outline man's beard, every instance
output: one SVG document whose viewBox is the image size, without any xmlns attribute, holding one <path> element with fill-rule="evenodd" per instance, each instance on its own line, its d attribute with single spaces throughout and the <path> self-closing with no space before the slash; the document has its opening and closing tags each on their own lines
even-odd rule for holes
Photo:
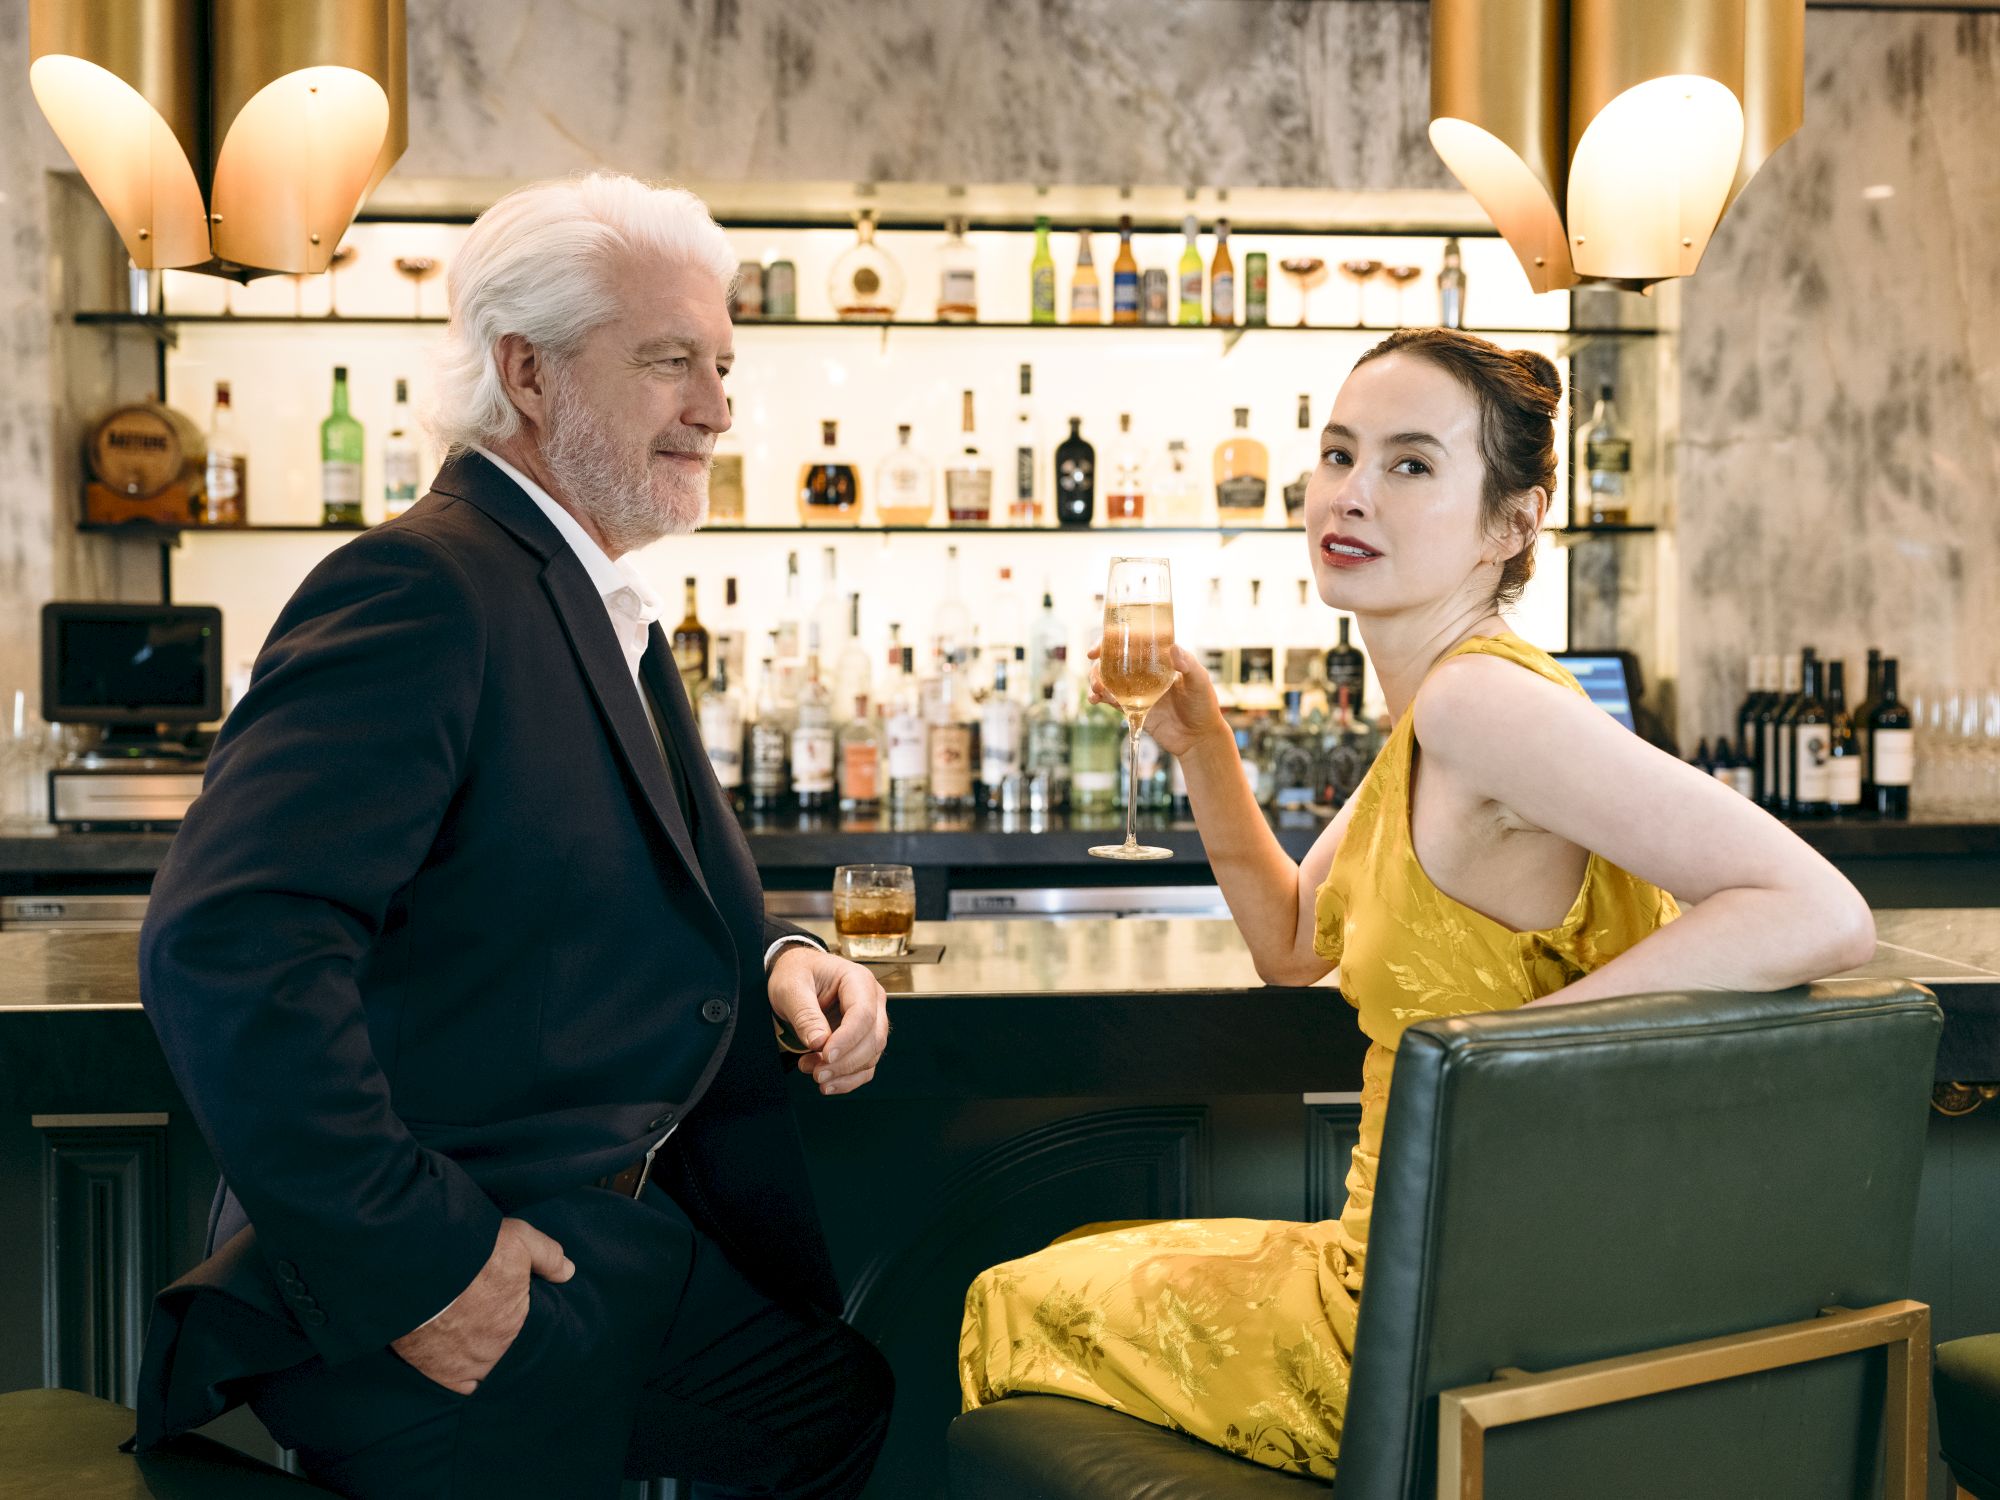
<svg viewBox="0 0 2000 1500">
<path fill-rule="evenodd" d="M 668 534 L 683 534 L 697 529 L 708 517 L 708 459 L 713 444 L 706 434 L 685 430 L 659 437 L 637 452 L 621 446 L 606 430 L 565 372 L 553 367 L 548 371 L 548 423 L 541 454 L 564 499 L 593 521 L 613 555 L 635 551 Z M 692 453 L 705 460 L 700 468 L 668 462 L 660 496 L 655 490 L 653 453 L 662 450 Z"/>
</svg>

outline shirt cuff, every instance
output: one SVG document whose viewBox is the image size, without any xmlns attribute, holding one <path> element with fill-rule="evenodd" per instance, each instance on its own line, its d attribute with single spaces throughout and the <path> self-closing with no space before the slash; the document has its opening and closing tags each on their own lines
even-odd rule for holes
<svg viewBox="0 0 2000 1500">
<path fill-rule="evenodd" d="M 780 938 L 771 944 L 764 955 L 764 970 L 768 976 L 779 954 L 787 948 L 794 946 L 806 946 L 824 949 L 824 945 L 813 938 L 796 934 L 791 934 Z"/>
</svg>

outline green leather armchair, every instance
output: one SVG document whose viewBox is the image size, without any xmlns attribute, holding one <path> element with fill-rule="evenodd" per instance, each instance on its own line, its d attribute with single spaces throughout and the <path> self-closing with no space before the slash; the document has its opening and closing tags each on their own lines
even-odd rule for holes
<svg viewBox="0 0 2000 1500">
<path fill-rule="evenodd" d="M 1907 1297 L 1923 1136 L 1942 1013 L 1929 993 L 1911 984 L 1846 982 L 1775 994 L 1647 996 L 1424 1023 L 1405 1033 L 1394 1075 L 1335 1499 L 1642 1500 L 1865 1500 L 1922 1494 L 1929 1399 L 1928 1310 Z M 949 1433 L 953 1500 L 1279 1500 L 1325 1486 L 1259 1469 L 1185 1438 L 1097 1407 L 1052 1397 L 1016 1397 L 959 1417 Z"/>
</svg>

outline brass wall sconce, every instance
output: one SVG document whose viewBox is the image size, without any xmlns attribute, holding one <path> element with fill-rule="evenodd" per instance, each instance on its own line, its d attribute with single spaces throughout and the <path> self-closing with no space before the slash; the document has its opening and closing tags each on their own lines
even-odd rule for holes
<svg viewBox="0 0 2000 1500">
<path fill-rule="evenodd" d="M 263 274 L 322 272 L 357 209 L 408 145 L 404 0 L 30 0 L 30 82 L 38 103 L 140 269 L 184 268 L 246 281 Z"/>
<path fill-rule="evenodd" d="M 1803 0 L 1433 0 L 1431 140 L 1444 161 L 1505 236 L 1537 293 L 1595 281 L 1637 289 L 1694 271 L 1720 219 L 1761 165 L 1803 121 Z"/>
</svg>

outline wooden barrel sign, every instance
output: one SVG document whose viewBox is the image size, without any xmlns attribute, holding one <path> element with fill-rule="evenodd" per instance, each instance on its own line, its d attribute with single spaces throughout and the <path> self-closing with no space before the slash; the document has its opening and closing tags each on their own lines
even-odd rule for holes
<svg viewBox="0 0 2000 1500">
<path fill-rule="evenodd" d="M 163 405 L 137 404 L 118 408 L 102 418 L 90 436 L 88 450 L 91 475 L 115 494 L 131 499 L 155 497 L 183 478 L 192 464 L 199 463 L 204 450 L 200 437 L 187 419 Z"/>
</svg>

